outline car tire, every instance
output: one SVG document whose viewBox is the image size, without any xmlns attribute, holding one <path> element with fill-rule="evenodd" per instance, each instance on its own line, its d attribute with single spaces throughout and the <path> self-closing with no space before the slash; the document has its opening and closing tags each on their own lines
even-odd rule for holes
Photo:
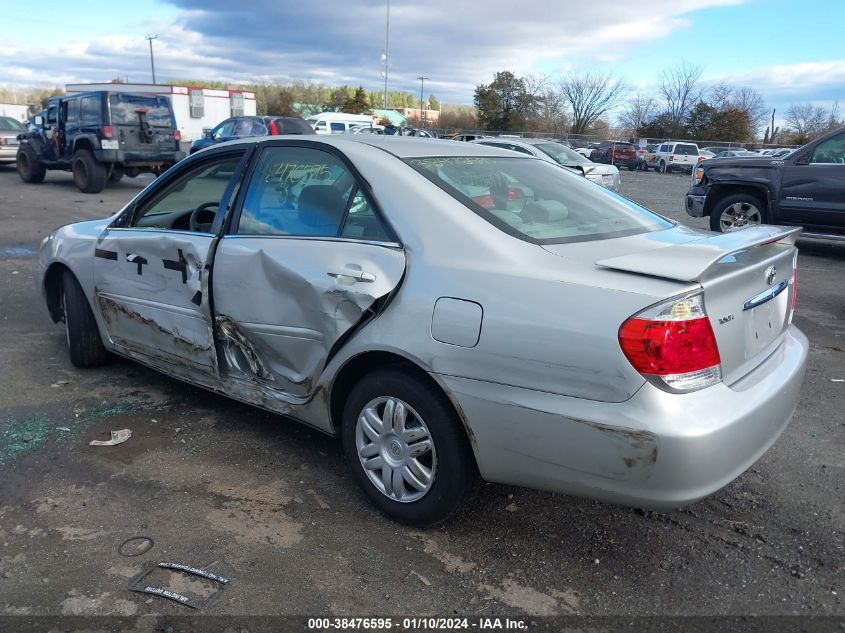
<svg viewBox="0 0 845 633">
<path fill-rule="evenodd" d="M 342 440 L 346 458 L 356 480 L 372 503 L 383 513 L 392 519 L 408 525 L 425 526 L 445 521 L 464 505 L 479 479 L 473 452 L 461 422 L 447 398 L 436 386 L 407 370 L 398 367 L 378 370 L 365 376 L 354 386 L 345 403 L 342 422 Z M 398 411 L 400 403 L 404 411 L 403 433 L 396 433 L 396 427 L 375 423 L 395 419 L 390 413 Z M 431 450 L 421 453 L 428 441 Z M 363 420 L 373 421 L 367 429 Z M 373 465 L 365 469 L 364 460 Z"/>
<path fill-rule="evenodd" d="M 664 161 L 660 161 L 658 165 L 658 172 L 662 174 L 668 173 L 667 172 L 667 170 L 666 165 Z"/>
<path fill-rule="evenodd" d="M 767 223 L 767 213 L 765 203 L 758 197 L 748 194 L 735 194 L 724 197 L 715 203 L 710 214 L 710 229 L 719 232 L 728 232 L 751 226 Z"/>
<path fill-rule="evenodd" d="M 108 177 L 108 171 L 104 165 L 96 161 L 91 151 L 87 149 L 80 149 L 75 152 L 72 159 L 72 170 L 74 182 L 80 191 L 84 193 L 99 193 L 105 188 Z"/>
<path fill-rule="evenodd" d="M 46 167 L 39 159 L 35 151 L 29 143 L 25 143 L 19 148 L 16 158 L 16 165 L 19 176 L 24 182 L 31 183 L 40 183 L 44 181 L 46 174 Z"/>
<path fill-rule="evenodd" d="M 109 354 L 104 345 L 91 308 L 82 288 L 74 275 L 69 271 L 65 271 L 62 277 L 61 297 L 66 333 L 66 337 L 70 359 L 73 365 L 83 368 L 104 365 L 109 359 Z"/>
<path fill-rule="evenodd" d="M 628 170 L 632 172 L 636 170 L 636 164 L 634 163 L 628 163 Z"/>
</svg>

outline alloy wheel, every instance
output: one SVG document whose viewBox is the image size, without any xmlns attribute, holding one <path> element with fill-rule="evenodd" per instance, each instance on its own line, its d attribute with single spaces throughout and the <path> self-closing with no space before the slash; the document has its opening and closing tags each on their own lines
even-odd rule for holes
<svg viewBox="0 0 845 633">
<path fill-rule="evenodd" d="M 762 222 L 762 218 L 760 210 L 752 204 L 745 202 L 737 202 L 730 205 L 723 210 L 720 216 L 719 221 L 722 232 L 728 232 L 738 230 L 750 226 L 760 225 Z"/>
</svg>

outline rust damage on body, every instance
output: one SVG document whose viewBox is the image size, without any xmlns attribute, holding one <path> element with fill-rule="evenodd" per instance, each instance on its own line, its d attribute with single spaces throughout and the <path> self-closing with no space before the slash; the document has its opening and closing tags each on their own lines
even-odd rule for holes
<svg viewBox="0 0 845 633">
<path fill-rule="evenodd" d="M 224 315 L 220 315 L 215 318 L 215 322 L 219 332 L 225 340 L 235 345 L 243 355 L 249 365 L 251 371 L 258 377 L 264 380 L 274 381 L 274 377 L 267 369 L 257 354 L 253 345 L 242 333 L 233 319 Z"/>
</svg>

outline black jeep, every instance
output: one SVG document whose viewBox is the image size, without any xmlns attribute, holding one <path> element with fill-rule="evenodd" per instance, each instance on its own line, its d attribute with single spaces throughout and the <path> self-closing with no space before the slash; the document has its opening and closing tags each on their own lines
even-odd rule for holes
<svg viewBox="0 0 845 633">
<path fill-rule="evenodd" d="M 170 102 L 167 98 L 160 96 L 98 91 L 48 99 L 42 116 L 35 117 L 35 124 L 29 132 L 19 136 L 20 144 L 16 158 L 18 174 L 26 182 L 43 182 L 47 169 L 72 170 L 75 185 L 84 193 L 99 193 L 108 182 L 116 182 L 126 175 L 133 177 L 145 172 L 161 173 L 186 155 L 179 148 L 180 136 Z"/>
</svg>

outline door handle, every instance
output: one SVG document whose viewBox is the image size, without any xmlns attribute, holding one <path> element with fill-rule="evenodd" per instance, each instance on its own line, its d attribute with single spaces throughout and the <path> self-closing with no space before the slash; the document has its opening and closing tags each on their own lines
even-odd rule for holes
<svg viewBox="0 0 845 633">
<path fill-rule="evenodd" d="M 336 279 L 347 279 L 362 282 L 374 282 L 377 277 L 373 274 L 362 270 L 357 266 L 345 266 L 338 272 L 327 272 L 327 275 Z"/>
</svg>

